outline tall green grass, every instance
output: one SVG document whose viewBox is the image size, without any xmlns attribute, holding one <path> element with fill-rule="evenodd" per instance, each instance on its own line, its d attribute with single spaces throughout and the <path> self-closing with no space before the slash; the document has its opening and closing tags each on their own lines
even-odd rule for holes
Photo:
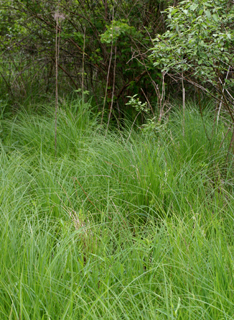
<svg viewBox="0 0 234 320">
<path fill-rule="evenodd" d="M 83 105 L 76 101 L 59 109 L 58 121 L 57 158 L 54 152 L 54 122 L 52 109 L 46 107 L 42 115 L 21 111 L 14 119 L 1 121 L 3 136 L 1 143 L 0 172 L 0 319 L 54 319 L 234 319 L 233 210 L 234 206 L 232 173 L 225 161 L 228 149 L 228 139 L 222 143 L 225 134 L 224 127 L 216 128 L 212 136 L 213 121 L 209 111 L 202 120 L 195 108 L 187 108 L 184 133 L 182 129 L 183 121 L 179 113 L 172 114 L 169 120 L 152 132 L 146 134 L 139 129 L 131 131 L 113 132 L 105 137 L 103 129 L 93 115 L 89 104 Z M 207 139 L 204 125 L 208 134 L 211 139 Z"/>
</svg>

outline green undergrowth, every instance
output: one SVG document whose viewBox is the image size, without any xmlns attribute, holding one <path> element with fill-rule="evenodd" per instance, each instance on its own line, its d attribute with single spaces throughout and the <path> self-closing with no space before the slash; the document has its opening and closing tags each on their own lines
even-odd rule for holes
<svg viewBox="0 0 234 320">
<path fill-rule="evenodd" d="M 226 132 L 222 124 L 214 128 L 212 114 L 208 111 L 201 117 L 195 108 L 187 108 L 184 122 L 179 112 L 172 113 L 167 121 L 149 131 L 138 128 L 109 133 L 105 138 L 105 130 L 94 116 L 89 104 L 83 105 L 76 101 L 68 105 L 64 103 L 58 114 L 57 151 L 55 157 L 54 142 L 54 121 L 53 110 L 48 107 L 39 113 L 21 111 L 10 120 L 1 120 L 2 136 L 0 162 L 0 319 L 52 319 L 226 319 L 234 319 L 233 210 L 234 206 L 232 165 L 226 161 L 228 149 L 228 137 L 224 140 Z"/>
</svg>

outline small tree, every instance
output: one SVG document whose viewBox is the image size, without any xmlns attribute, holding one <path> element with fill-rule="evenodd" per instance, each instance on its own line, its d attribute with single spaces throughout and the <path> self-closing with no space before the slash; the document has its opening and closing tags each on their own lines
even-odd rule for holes
<svg viewBox="0 0 234 320">
<path fill-rule="evenodd" d="M 221 106 L 224 105 L 228 111 L 234 125 L 234 99 L 231 94 L 230 90 L 233 85 L 233 79 L 230 80 L 230 74 L 233 69 L 234 63 L 234 36 L 233 25 L 234 11 L 233 4 L 227 0 L 186 0 L 181 2 L 175 7 L 169 7 L 165 12 L 167 15 L 167 24 L 168 30 L 162 35 L 158 35 L 154 41 L 154 46 L 152 50 L 151 58 L 154 62 L 154 66 L 160 67 L 163 73 L 172 73 L 180 78 L 182 82 L 184 102 L 185 100 L 184 80 L 190 82 L 200 90 L 202 90 L 219 101 L 219 110 L 217 118 L 218 119 Z"/>
</svg>

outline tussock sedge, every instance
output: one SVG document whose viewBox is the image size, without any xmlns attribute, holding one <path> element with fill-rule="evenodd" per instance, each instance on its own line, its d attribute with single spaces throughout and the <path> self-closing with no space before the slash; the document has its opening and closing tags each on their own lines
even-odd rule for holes
<svg viewBox="0 0 234 320">
<path fill-rule="evenodd" d="M 57 158 L 54 152 L 54 120 L 52 110 L 48 107 L 42 115 L 22 111 L 10 120 L 1 120 L 2 133 L 0 165 L 0 319 L 43 320 L 106 319 L 137 319 L 224 320 L 234 319 L 234 256 L 233 212 L 234 206 L 232 164 L 226 161 L 228 149 L 228 138 L 223 142 L 225 128 L 221 123 L 212 136 L 213 122 L 211 114 L 207 111 L 202 120 L 195 108 L 186 110 L 184 131 L 182 116 L 178 112 L 172 113 L 166 123 L 148 133 L 132 129 L 130 138 L 128 129 L 123 129 L 121 133 L 109 133 L 106 138 L 97 120 L 93 115 L 89 104 L 83 105 L 75 101 L 59 109 L 57 135 Z"/>
</svg>

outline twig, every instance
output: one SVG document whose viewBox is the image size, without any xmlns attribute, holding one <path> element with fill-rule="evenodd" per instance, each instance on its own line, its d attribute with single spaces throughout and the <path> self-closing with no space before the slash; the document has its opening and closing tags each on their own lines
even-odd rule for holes
<svg viewBox="0 0 234 320">
<path fill-rule="evenodd" d="M 58 65 L 59 55 L 59 51 L 58 44 L 59 46 L 58 37 L 58 33 L 59 19 L 57 15 L 58 14 L 55 14 L 56 26 L 56 31 L 55 48 L 55 71 L 56 75 L 55 94 L 55 158 L 57 155 L 57 119 L 58 101 Z"/>
<path fill-rule="evenodd" d="M 182 87 L 183 103 L 183 137 L 185 133 L 184 130 L 185 132 L 185 93 L 184 80 L 184 76 L 182 72 Z"/>
<path fill-rule="evenodd" d="M 74 80 L 73 80 L 71 75 L 59 64 L 58 63 L 58 67 L 67 75 L 74 85 L 77 90 L 78 88 L 78 87 Z M 53 61 L 54 61 L 53 57 L 52 60 Z"/>
<path fill-rule="evenodd" d="M 108 67 L 107 76 L 106 84 L 105 93 L 103 105 L 102 115 L 101 120 L 101 125 L 103 122 L 103 120 L 105 107 L 107 95 L 107 92 L 109 84 L 110 70 L 112 61 L 113 49 L 113 42 L 111 45 L 111 49 L 109 63 Z"/>
<path fill-rule="evenodd" d="M 59 49 L 60 41 L 61 27 L 59 24 L 59 22 L 64 19 L 65 19 L 65 16 L 59 12 L 59 8 L 58 6 L 57 10 L 54 15 L 54 18 L 56 22 L 56 30 L 55 49 L 55 59 L 56 77 L 56 82 L 55 87 L 56 85 L 55 92 L 56 90 L 55 95 L 55 158 L 57 155 L 57 121 L 58 103 L 58 73 L 59 55 Z"/>
<path fill-rule="evenodd" d="M 108 117 L 108 121 L 106 130 L 105 137 L 106 137 L 108 131 L 110 120 L 110 119 L 112 112 L 114 99 L 115 85 L 115 80 L 116 74 L 115 76 L 116 69 L 116 65 L 117 51 L 117 47 L 115 44 L 115 56 L 114 65 L 113 76 L 112 91 L 111 104 Z"/>
<path fill-rule="evenodd" d="M 150 103 L 150 102 L 147 96 L 142 88 L 141 89 L 141 90 L 143 94 L 144 95 L 146 100 L 147 100 L 147 102 L 149 105 L 151 109 L 153 116 L 155 116 L 152 106 Z"/>
<path fill-rule="evenodd" d="M 138 83 L 141 79 L 147 72 L 148 71 L 143 71 L 142 73 L 127 83 L 120 89 L 118 95 L 117 94 L 117 99 L 119 99 L 123 92 L 130 86 L 132 82 Z"/>
<path fill-rule="evenodd" d="M 218 125 L 220 114 L 220 113 L 223 101 L 223 96 L 225 88 L 223 85 L 222 94 L 221 100 L 220 102 L 218 111 L 217 116 L 217 123 Z M 230 70 L 230 66 L 229 66 L 225 79 L 226 80 L 227 80 Z M 219 79 L 221 82 L 220 78 Z"/>
<path fill-rule="evenodd" d="M 82 82 L 81 86 L 82 94 L 82 103 L 84 106 L 84 70 L 85 54 L 85 40 L 86 32 L 86 28 L 84 28 L 84 37 L 83 41 L 84 41 L 83 47 L 82 62 Z"/>
</svg>

